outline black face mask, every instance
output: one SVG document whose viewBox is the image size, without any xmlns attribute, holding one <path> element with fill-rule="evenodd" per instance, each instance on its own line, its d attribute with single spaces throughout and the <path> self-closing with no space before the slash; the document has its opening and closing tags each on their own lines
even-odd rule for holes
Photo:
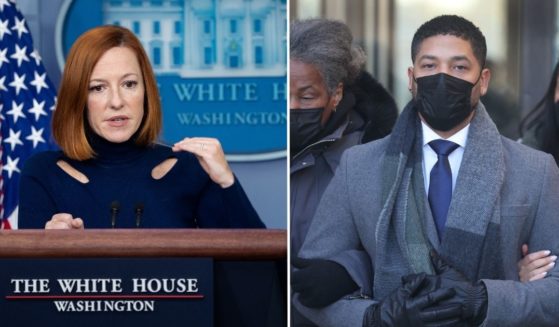
<svg viewBox="0 0 559 327">
<path fill-rule="evenodd" d="M 322 130 L 321 119 L 324 108 L 314 108 L 312 109 L 290 109 L 290 142 L 291 152 L 296 153 L 312 143 Z"/>
<path fill-rule="evenodd" d="M 469 82 L 443 73 L 421 77 L 416 79 L 417 87 L 417 94 L 415 100 L 417 109 L 429 126 L 436 130 L 443 131 L 448 131 L 455 127 L 466 119 L 470 115 L 473 110 L 471 103 L 471 91 L 475 84 Z"/>
</svg>

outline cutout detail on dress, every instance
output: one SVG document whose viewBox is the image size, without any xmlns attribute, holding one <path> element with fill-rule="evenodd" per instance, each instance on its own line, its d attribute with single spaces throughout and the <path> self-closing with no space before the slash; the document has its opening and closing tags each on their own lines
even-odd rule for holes
<svg viewBox="0 0 559 327">
<path fill-rule="evenodd" d="M 83 184 L 87 184 L 89 181 L 88 177 L 70 165 L 70 164 L 63 160 L 58 160 L 56 164 L 65 172 L 70 176 L 76 180 Z"/>
<path fill-rule="evenodd" d="M 152 169 L 151 175 L 154 179 L 158 180 L 162 178 L 168 174 L 170 170 L 174 167 L 178 160 L 177 158 L 173 157 L 172 157 L 165 160 Z"/>
</svg>

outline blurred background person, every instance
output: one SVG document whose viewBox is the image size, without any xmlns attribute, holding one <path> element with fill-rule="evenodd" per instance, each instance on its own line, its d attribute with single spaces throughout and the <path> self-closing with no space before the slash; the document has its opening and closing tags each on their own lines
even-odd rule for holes
<svg viewBox="0 0 559 327">
<path fill-rule="evenodd" d="M 522 143 L 534 148 L 548 153 L 552 155 L 557 163 L 559 163 L 559 86 L 557 82 L 559 75 L 559 61 L 553 70 L 548 86 L 544 95 L 522 120 L 520 124 L 519 131 Z M 521 281 L 531 281 L 544 278 L 549 271 L 554 267 L 557 256 L 551 255 L 549 251 L 540 251 L 529 254 L 529 244 L 524 244 L 522 248 L 523 259 L 518 263 L 519 269 L 519 276 Z"/>
<path fill-rule="evenodd" d="M 397 107 L 391 95 L 370 74 L 363 70 L 365 55 L 359 47 L 353 45 L 351 32 L 345 24 L 339 21 L 322 19 L 310 19 L 292 22 L 290 32 L 290 171 L 291 255 L 295 258 L 306 235 L 316 208 L 325 189 L 333 176 L 343 152 L 349 147 L 383 137 L 389 134 L 397 117 Z M 333 301 L 339 296 L 351 292 L 356 286 L 341 266 L 333 261 L 322 260 L 316 266 L 323 273 L 319 275 L 313 273 L 313 278 L 319 285 L 325 280 L 335 280 L 332 288 L 325 286 L 318 289 L 323 293 L 315 297 L 328 301 Z M 292 309 L 293 325 L 298 326 L 313 325 Z M 296 265 L 307 265 L 306 261 L 294 259 Z M 297 288 L 297 282 L 293 280 L 292 287 Z M 350 258 L 356 254 L 344 254 Z"/>
<path fill-rule="evenodd" d="M 140 42 L 132 32 L 125 28 L 116 26 L 103 26 L 89 30 L 76 41 L 70 50 L 62 79 L 56 110 L 53 117 L 53 137 L 62 150 L 38 153 L 27 161 L 21 175 L 19 224 L 21 228 L 71 229 L 81 228 L 132 227 L 165 228 L 192 227 L 225 228 L 260 228 L 264 226 L 228 165 L 218 140 L 211 138 L 186 138 L 169 147 L 157 143 L 161 127 L 161 109 L 156 80 L 148 58 Z"/>
<path fill-rule="evenodd" d="M 559 61 L 555 66 L 545 94 L 523 119 L 520 125 L 520 131 L 522 143 L 542 151 L 549 153 L 554 156 L 556 162 L 559 162 L 559 86 L 557 82 L 559 70 Z"/>
</svg>

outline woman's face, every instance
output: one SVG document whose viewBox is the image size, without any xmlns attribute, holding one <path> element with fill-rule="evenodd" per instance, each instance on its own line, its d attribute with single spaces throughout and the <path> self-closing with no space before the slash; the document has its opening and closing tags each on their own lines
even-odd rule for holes
<svg viewBox="0 0 559 327">
<path fill-rule="evenodd" d="M 110 142 L 119 143 L 127 141 L 138 129 L 142 121 L 144 112 L 144 95 L 145 91 L 142 73 L 135 53 L 127 47 L 113 47 L 103 54 L 93 69 L 89 83 L 87 105 L 87 115 L 88 121 L 94 132 Z"/>
<path fill-rule="evenodd" d="M 343 94 L 343 87 L 341 83 L 335 91 L 333 95 L 329 95 L 327 88 L 323 79 L 318 70 L 314 66 L 295 59 L 290 59 L 290 74 L 289 78 L 290 86 L 290 109 L 303 109 L 324 108 L 321 121 L 323 125 L 327 122 L 331 114 L 338 104 Z"/>
</svg>

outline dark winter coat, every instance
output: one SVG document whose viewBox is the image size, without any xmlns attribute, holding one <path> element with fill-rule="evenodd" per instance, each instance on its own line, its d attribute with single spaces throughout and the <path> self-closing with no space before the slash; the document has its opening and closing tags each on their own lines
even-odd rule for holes
<svg viewBox="0 0 559 327">
<path fill-rule="evenodd" d="M 349 147 L 384 137 L 390 133 L 398 115 L 397 107 L 391 95 L 370 74 L 363 72 L 352 86 L 345 88 L 343 97 L 336 110 L 332 115 L 327 125 L 333 121 L 337 121 L 335 128 L 332 132 L 295 154 L 291 157 L 290 174 L 291 251 L 292 255 L 296 255 L 300 249 L 317 206 L 324 191 L 332 178 L 341 158 L 342 153 Z"/>
</svg>

